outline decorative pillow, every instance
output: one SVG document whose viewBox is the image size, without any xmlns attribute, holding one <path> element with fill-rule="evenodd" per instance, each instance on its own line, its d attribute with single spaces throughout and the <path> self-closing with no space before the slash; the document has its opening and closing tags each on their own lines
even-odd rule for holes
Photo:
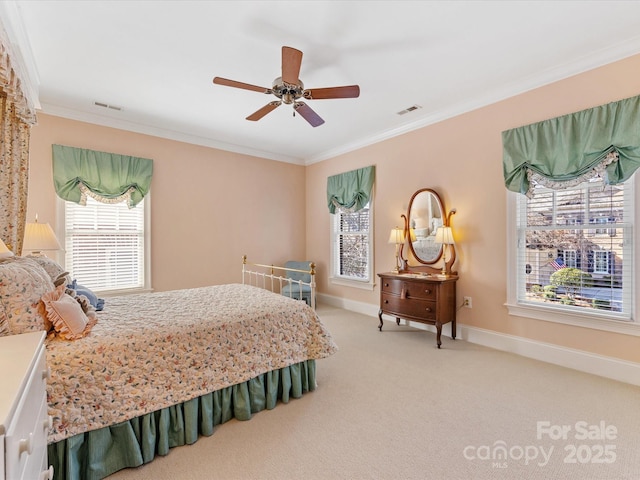
<svg viewBox="0 0 640 480">
<path fill-rule="evenodd" d="M 47 317 L 60 337 L 68 340 L 72 340 L 84 337 L 88 334 L 97 321 L 95 316 L 95 312 L 90 312 L 90 315 L 85 314 L 80 304 L 76 299 L 65 293 L 66 286 L 60 285 L 54 291 L 47 293 L 42 296 L 42 300 L 45 306 Z"/>
<path fill-rule="evenodd" d="M 416 237 L 426 237 L 428 232 L 428 228 L 415 228 L 414 231 Z"/>
<path fill-rule="evenodd" d="M 68 288 L 75 290 L 78 295 L 84 295 L 95 309 L 97 311 L 101 311 L 104 306 L 104 299 L 98 298 L 96 294 L 88 288 L 77 283 L 75 279 L 68 286 Z"/>
<path fill-rule="evenodd" d="M 22 257 L 13 257 L 0 263 L 0 335 L 17 334 L 48 329 L 45 312 L 40 299 L 43 294 L 50 291 L 54 288 L 53 283 L 44 268 L 30 258 Z"/>
<path fill-rule="evenodd" d="M 64 268 L 55 261 L 43 255 L 28 255 L 24 257 L 34 261 L 44 268 L 44 269 L 49 275 L 52 281 L 59 277 L 63 272 L 65 272 Z"/>
<path fill-rule="evenodd" d="M 63 285 L 68 285 L 71 283 L 71 279 L 68 272 L 64 272 L 59 275 L 59 276 L 55 278 L 53 282 L 55 287 L 57 287 L 60 285 L 65 284 Z"/>
</svg>

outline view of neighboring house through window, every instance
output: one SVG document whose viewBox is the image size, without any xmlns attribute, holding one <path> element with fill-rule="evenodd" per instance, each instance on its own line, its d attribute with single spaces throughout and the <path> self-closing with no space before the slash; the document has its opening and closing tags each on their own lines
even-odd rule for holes
<svg viewBox="0 0 640 480">
<path fill-rule="evenodd" d="M 544 305 L 561 309 L 611 313 L 621 319 L 631 319 L 632 278 L 633 262 L 632 258 L 633 194 L 632 182 L 606 186 L 601 179 L 597 178 L 577 186 L 555 191 L 536 183 L 531 198 L 519 194 L 517 200 L 518 260 L 517 295 L 519 303 Z"/>
<path fill-rule="evenodd" d="M 350 280 L 362 282 L 371 282 L 372 236 L 370 201 L 365 207 L 355 212 L 336 211 L 332 216 L 332 261 L 333 277 L 345 280 Z"/>
<path fill-rule="evenodd" d="M 601 274 L 605 275 L 610 274 L 612 269 L 612 265 L 611 261 L 613 258 L 610 251 L 595 251 L 594 254 L 594 274 Z"/>
<path fill-rule="evenodd" d="M 128 208 L 126 201 L 115 203 L 101 203 L 88 196 L 86 207 L 69 201 L 65 202 L 65 218 L 66 268 L 78 283 L 95 291 L 117 291 L 141 289 L 145 288 L 145 198 L 134 208 Z"/>
</svg>

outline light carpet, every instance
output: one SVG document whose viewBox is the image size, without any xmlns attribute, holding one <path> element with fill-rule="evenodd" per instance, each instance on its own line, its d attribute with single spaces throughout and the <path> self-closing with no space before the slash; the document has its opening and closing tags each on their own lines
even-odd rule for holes
<svg viewBox="0 0 640 480">
<path fill-rule="evenodd" d="M 321 304 L 317 311 L 340 347 L 338 354 L 317 362 L 317 390 L 270 410 L 255 414 L 250 421 L 231 421 L 217 427 L 212 437 L 202 437 L 193 445 L 172 449 L 168 455 L 136 469 L 127 469 L 110 476 L 109 480 L 170 480 L 407 479 L 556 479 L 579 480 L 602 479 L 640 479 L 640 388 L 442 336 L 442 349 L 436 349 L 434 333 L 390 321 L 378 332 L 378 319 Z"/>
</svg>

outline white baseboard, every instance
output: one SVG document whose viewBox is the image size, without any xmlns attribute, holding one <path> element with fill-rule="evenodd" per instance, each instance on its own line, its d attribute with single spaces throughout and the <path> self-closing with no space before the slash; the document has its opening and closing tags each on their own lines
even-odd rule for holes
<svg viewBox="0 0 640 480">
<path fill-rule="evenodd" d="M 638 386 L 640 386 L 640 364 L 569 348 L 487 330 L 458 323 L 456 338 L 480 345 L 569 368 Z M 318 293 L 318 298 L 321 303 L 377 318 L 380 306 L 350 300 Z M 412 327 L 421 328 L 435 333 L 435 327 L 415 322 L 409 322 Z M 451 324 L 445 324 L 442 330 L 442 334 L 451 337 Z M 382 320 L 396 322 L 393 318 L 386 316 Z"/>
</svg>

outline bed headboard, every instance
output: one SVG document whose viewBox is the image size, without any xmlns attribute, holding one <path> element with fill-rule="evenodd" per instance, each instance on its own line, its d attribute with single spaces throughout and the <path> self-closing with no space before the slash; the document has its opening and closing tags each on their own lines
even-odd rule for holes
<svg viewBox="0 0 640 480">
<path fill-rule="evenodd" d="M 282 267 L 273 265 L 253 263 L 249 263 L 246 256 L 244 254 L 242 268 L 242 283 L 251 285 L 270 290 L 275 293 L 280 293 L 287 296 L 301 300 L 308 300 L 308 304 L 315 310 L 316 297 L 315 266 L 314 262 L 308 262 L 309 269 L 292 268 L 290 265 Z M 308 275 L 309 280 L 305 281 L 304 277 Z M 295 275 L 297 274 L 308 274 L 306 275 Z"/>
</svg>

